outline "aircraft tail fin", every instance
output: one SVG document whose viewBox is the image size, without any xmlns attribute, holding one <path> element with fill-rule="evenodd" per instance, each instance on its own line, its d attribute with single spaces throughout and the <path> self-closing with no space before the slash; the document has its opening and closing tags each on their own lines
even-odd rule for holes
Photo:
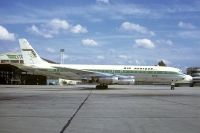
<svg viewBox="0 0 200 133">
<path fill-rule="evenodd" d="M 37 53 L 32 47 L 26 39 L 19 39 L 19 41 L 20 47 L 24 62 L 24 64 L 34 65 L 35 63 L 36 65 L 39 64 L 37 65 L 41 64 L 45 64 L 49 63 L 47 62 L 40 58 L 40 57 Z"/>
</svg>

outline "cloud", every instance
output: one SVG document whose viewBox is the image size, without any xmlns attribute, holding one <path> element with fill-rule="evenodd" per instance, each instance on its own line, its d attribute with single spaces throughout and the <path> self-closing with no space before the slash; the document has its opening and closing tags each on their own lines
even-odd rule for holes
<svg viewBox="0 0 200 133">
<path fill-rule="evenodd" d="M 12 41 L 15 40 L 15 36 L 14 33 L 9 33 L 7 29 L 4 27 L 0 25 L 0 40 L 8 40 Z"/>
<path fill-rule="evenodd" d="M 155 48 L 155 45 L 151 40 L 147 39 L 136 39 L 135 42 L 137 47 L 142 47 L 147 49 L 151 49 Z"/>
<path fill-rule="evenodd" d="M 101 60 L 105 59 L 105 57 L 101 55 L 100 55 L 96 57 L 98 58 L 97 59 Z"/>
<path fill-rule="evenodd" d="M 71 28 L 71 32 L 76 34 L 81 33 L 87 33 L 88 32 L 87 29 L 79 24 L 77 24 L 77 25 Z"/>
<path fill-rule="evenodd" d="M 200 31 L 196 30 L 194 31 L 187 31 L 179 32 L 178 35 L 179 36 L 183 38 L 189 38 L 192 39 L 190 38 L 195 39 L 199 39 L 199 37 Z"/>
<path fill-rule="evenodd" d="M 124 55 L 119 55 L 118 57 L 122 59 L 127 60 L 128 58 L 128 56 Z"/>
<path fill-rule="evenodd" d="M 41 37 L 47 38 L 51 38 L 55 36 L 56 35 L 60 34 L 64 32 L 70 32 L 76 34 L 80 33 L 84 33 L 88 32 L 87 29 L 79 24 L 78 24 L 75 26 L 74 27 L 69 24 L 66 20 L 63 20 L 55 18 L 56 19 L 53 19 L 49 22 L 42 24 L 38 25 L 40 26 L 32 25 L 32 26 L 28 28 L 28 31 L 36 35 L 43 36 Z"/>
<path fill-rule="evenodd" d="M 160 40 L 156 40 L 156 42 L 157 44 L 166 45 L 172 46 L 173 44 L 174 43 L 170 40 L 166 40 L 162 39 Z"/>
<path fill-rule="evenodd" d="M 54 19 L 50 21 L 49 26 L 53 29 L 57 30 L 62 29 L 67 30 L 69 27 L 69 23 L 65 20 L 58 19 Z"/>
<path fill-rule="evenodd" d="M 195 29 L 196 27 L 190 23 L 188 23 L 180 21 L 178 24 L 179 27 L 185 29 Z"/>
<path fill-rule="evenodd" d="M 51 48 L 48 48 L 45 50 L 51 53 L 55 53 L 56 52 L 55 49 Z"/>
<path fill-rule="evenodd" d="M 108 0 L 96 0 L 97 3 L 102 4 L 109 4 L 111 2 Z"/>
<path fill-rule="evenodd" d="M 81 41 L 84 46 L 97 46 L 98 44 L 95 40 L 91 39 L 84 39 Z"/>
<path fill-rule="evenodd" d="M 62 58 L 67 59 L 71 56 L 64 54 L 64 57 Z"/>
<path fill-rule="evenodd" d="M 39 29 L 37 26 L 33 25 L 29 28 L 28 27 L 28 31 L 29 31 L 34 34 L 37 35 L 41 36 L 45 38 L 52 38 L 53 36 L 54 35 L 50 33 L 46 31 L 46 33 L 44 29 Z"/>
<path fill-rule="evenodd" d="M 121 29 L 127 31 L 135 31 L 143 34 L 147 34 L 153 36 L 155 35 L 155 33 L 149 30 L 145 27 L 138 24 L 127 22 L 123 22 L 121 25 Z"/>
<path fill-rule="evenodd" d="M 141 65 L 141 62 L 139 60 L 135 60 L 136 65 Z"/>
</svg>

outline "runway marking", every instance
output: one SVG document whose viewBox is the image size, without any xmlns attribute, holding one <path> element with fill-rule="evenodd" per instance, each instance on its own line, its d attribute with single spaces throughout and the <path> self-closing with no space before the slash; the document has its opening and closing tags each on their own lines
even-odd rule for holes
<svg viewBox="0 0 200 133">
<path fill-rule="evenodd" d="M 64 131 L 68 128 L 71 123 L 73 119 L 77 114 L 82 107 L 85 103 L 92 93 L 92 89 L 90 92 L 84 100 L 79 106 L 75 112 L 70 118 L 64 126 L 60 132 L 60 133 L 64 133 Z"/>
</svg>

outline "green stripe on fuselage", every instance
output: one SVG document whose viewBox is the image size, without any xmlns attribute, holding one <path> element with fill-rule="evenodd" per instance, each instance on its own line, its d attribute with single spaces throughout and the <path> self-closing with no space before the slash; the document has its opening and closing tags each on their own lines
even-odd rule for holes
<svg viewBox="0 0 200 133">
<path fill-rule="evenodd" d="M 105 73 L 116 74 L 120 74 L 124 75 L 129 74 L 169 74 L 173 75 L 176 74 L 180 74 L 178 72 L 164 71 L 147 71 L 143 70 L 145 71 L 139 70 L 140 71 L 132 70 L 90 70 L 88 71 L 100 72 Z"/>
</svg>

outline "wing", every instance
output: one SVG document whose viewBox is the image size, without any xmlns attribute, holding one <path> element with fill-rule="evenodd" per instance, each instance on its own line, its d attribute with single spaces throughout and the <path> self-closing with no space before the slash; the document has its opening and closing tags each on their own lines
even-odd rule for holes
<svg viewBox="0 0 200 133">
<path fill-rule="evenodd" d="M 72 80 L 79 80 L 92 77 L 103 77 L 112 76 L 113 74 L 104 73 L 92 71 L 87 70 L 83 70 L 70 68 L 63 67 L 51 66 L 45 67 L 43 66 L 41 67 L 37 65 L 30 65 L 18 64 L 12 63 L 11 65 L 15 66 L 24 71 L 30 72 L 36 74 L 46 76 L 51 76 L 57 78 L 62 78 Z"/>
<path fill-rule="evenodd" d="M 57 69 L 55 70 L 61 74 L 61 75 L 65 75 L 68 76 L 68 79 L 72 79 L 76 78 L 81 79 L 92 77 L 98 77 L 107 76 L 111 76 L 114 74 L 104 73 L 99 72 L 88 70 L 83 70 L 70 68 L 62 67 L 53 67 Z"/>
</svg>

